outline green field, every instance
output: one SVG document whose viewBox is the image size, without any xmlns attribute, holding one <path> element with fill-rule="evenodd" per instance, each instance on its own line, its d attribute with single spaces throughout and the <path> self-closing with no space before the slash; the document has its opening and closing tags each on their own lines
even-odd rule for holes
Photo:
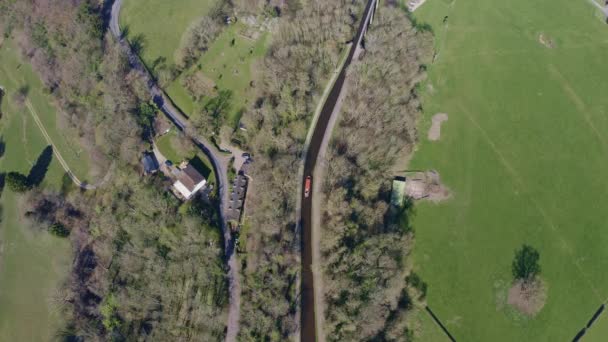
<svg viewBox="0 0 608 342">
<path fill-rule="evenodd" d="M 581 342 L 602 342 L 606 341 L 606 337 L 608 336 L 608 316 L 605 311 L 601 315 L 594 323 L 590 328 L 586 330 L 585 336 L 581 339 Z M 581 330 L 584 325 L 585 326 L 586 322 L 583 324 L 581 324 Z M 590 314 L 589 319 L 592 318 Z"/>
<path fill-rule="evenodd" d="M 428 303 L 458 341 L 570 341 L 608 296 L 608 177 L 608 95 L 608 64 L 605 59 L 608 48 L 608 25 L 588 1 L 547 0 L 531 1 L 465 1 L 429 0 L 416 13 L 417 20 L 431 24 L 436 36 L 437 59 L 429 68 L 429 79 L 421 86 L 425 114 L 420 126 L 420 145 L 410 165 L 411 169 L 436 169 L 453 193 L 451 200 L 440 204 L 419 203 L 415 217 L 416 241 L 413 257 L 416 271 L 429 283 Z M 542 276 L 548 287 L 548 299 L 542 311 L 534 318 L 522 316 L 505 304 L 506 292 L 512 279 L 510 266 L 515 250 L 524 243 L 537 247 L 541 255 Z M 430 142 L 425 139 L 431 116 L 439 112 L 449 113 L 449 120 L 443 124 L 440 142 Z M 539 38 L 541 33 L 550 44 L 542 45 Z M 419 341 L 431 341 L 424 331 Z"/>
<path fill-rule="evenodd" d="M 167 93 L 182 110 L 189 115 L 193 115 L 199 105 L 205 105 L 205 99 L 201 104 L 197 104 L 187 90 L 182 85 L 184 77 L 196 72 L 201 72 L 208 78 L 213 81 L 219 90 L 229 90 L 233 92 L 232 106 L 227 118 L 227 126 L 236 127 L 244 108 L 249 106 L 250 102 L 255 100 L 255 89 L 250 86 L 253 76 L 253 72 L 256 61 L 265 55 L 269 41 L 267 32 L 259 32 L 257 39 L 246 38 L 243 34 L 249 27 L 239 22 L 224 29 L 209 49 L 191 69 L 186 71 L 167 88 Z"/>
<path fill-rule="evenodd" d="M 39 129 L 36 125 L 30 111 L 26 108 L 16 108 L 12 103 L 12 95 L 18 88 L 26 86 L 28 90 L 27 97 L 54 144 L 77 177 L 81 180 L 87 180 L 88 176 L 89 155 L 86 150 L 79 146 L 77 138 L 73 132 L 59 127 L 57 121 L 58 112 L 50 97 L 44 93 L 41 81 L 28 63 L 23 63 L 17 51 L 17 47 L 9 40 L 5 40 L 0 49 L 0 86 L 4 86 L 8 92 L 3 101 L 3 107 L 8 106 L 4 111 L 9 113 L 17 111 L 31 127 L 31 131 L 40 134 Z M 19 134 L 25 140 L 24 132 L 9 131 L 9 134 Z M 27 157 L 35 161 L 36 155 Z M 38 138 L 45 141 L 41 134 Z"/>
<path fill-rule="evenodd" d="M 167 64 L 175 64 L 175 53 L 180 46 L 182 35 L 193 21 L 206 14 L 214 3 L 214 0 L 124 0 L 120 14 L 120 29 L 127 29 L 130 39 L 139 36 L 143 36 L 143 45 L 142 58 L 147 65 L 151 65 L 157 58 L 164 58 Z"/>
<path fill-rule="evenodd" d="M 60 307 L 56 301 L 56 293 L 68 271 L 71 262 L 69 242 L 52 236 L 36 227 L 28 227 L 21 218 L 20 197 L 5 188 L 0 200 L 2 207 L 2 217 L 0 235 L 0 341 L 48 341 L 55 337 L 58 329 L 62 327 Z M 0 134 L 6 145 L 6 152 L 0 160 L 0 172 L 17 171 L 27 174 L 34 163 L 47 144 L 26 107 L 18 107 L 12 102 L 13 95 L 18 88 L 25 85 L 29 86 L 28 97 L 56 144 L 65 150 L 61 151 L 66 160 L 78 175 L 87 175 L 87 159 L 68 141 L 69 134 L 57 130 L 55 123 L 56 111 L 42 91 L 40 82 L 27 63 L 21 63 L 15 47 L 11 42 L 5 40 L 0 49 L 0 83 L 7 91 L 2 102 L 3 117 L 0 123 Z M 61 189 L 64 172 L 54 157 L 42 185 L 47 188 Z"/>
</svg>

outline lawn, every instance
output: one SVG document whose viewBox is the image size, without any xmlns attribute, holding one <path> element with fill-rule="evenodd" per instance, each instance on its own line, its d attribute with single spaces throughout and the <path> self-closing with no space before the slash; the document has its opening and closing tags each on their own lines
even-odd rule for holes
<svg viewBox="0 0 608 342">
<path fill-rule="evenodd" d="M 227 116 L 226 124 L 233 128 L 237 126 L 244 108 L 248 107 L 251 101 L 255 101 L 255 89 L 251 85 L 255 64 L 266 52 L 269 45 L 269 33 L 256 28 L 252 28 L 241 22 L 237 23 L 225 28 L 208 50 L 194 66 L 187 70 L 167 88 L 167 92 L 174 102 L 178 106 L 189 116 L 194 114 L 199 106 L 205 106 L 205 99 L 198 105 L 193 99 L 189 92 L 183 85 L 183 79 L 192 73 L 199 72 L 214 82 L 219 90 L 230 90 L 233 94 L 230 111 Z M 251 39 L 245 36 L 245 31 L 258 33 L 257 38 Z"/>
<path fill-rule="evenodd" d="M 52 236 L 36 227 L 27 226 L 21 218 L 20 197 L 6 188 L 1 195 L 2 217 L 0 233 L 0 341 L 48 341 L 56 338 L 58 330 L 63 327 L 60 307 L 56 301 L 56 294 L 69 269 L 71 258 L 69 242 Z M 29 85 L 28 96 L 53 139 L 57 138 L 57 145 L 67 148 L 62 153 L 67 161 L 81 160 L 74 164 L 75 172 L 87 175 L 86 159 L 75 155 L 79 148 L 67 149 L 70 145 L 66 138 L 69 134 L 60 135 L 53 124 L 56 113 L 47 96 L 43 95 L 40 82 L 32 72 L 29 65 L 20 63 L 14 47 L 10 41 L 5 40 L 0 50 L 0 81 L 7 91 L 1 106 L 3 116 L 0 122 L 0 134 L 6 146 L 5 154 L 0 159 L 0 172 L 17 171 L 27 174 L 34 163 L 47 144 L 26 108 L 17 106 L 12 101 L 14 92 L 23 85 Z M 42 185 L 47 188 L 60 189 L 64 172 L 54 157 Z"/>
<path fill-rule="evenodd" d="M 458 341 L 570 341 L 608 296 L 608 214 L 605 205 L 608 200 L 608 128 L 607 63 L 608 27 L 588 1 L 546 0 L 532 1 L 516 0 L 505 2 L 476 0 L 466 1 L 430 0 L 416 12 L 417 19 L 432 24 L 436 37 L 437 57 L 429 67 L 429 78 L 421 87 L 425 113 L 420 125 L 420 145 L 410 164 L 410 169 L 436 169 L 453 193 L 451 200 L 440 204 L 420 203 L 413 223 L 416 230 L 416 245 L 412 256 L 416 270 L 429 284 L 428 303 Z M 540 250 L 542 275 L 548 286 L 548 299 L 542 311 L 534 318 L 523 316 L 505 304 L 506 292 L 512 280 L 510 268 L 514 253 L 524 242 Z M 430 143 L 425 137 L 432 115 L 439 112 L 449 113 L 449 121 L 443 123 L 440 141 Z M 426 329 L 419 340 L 430 341 L 435 333 Z M 540 44 L 541 33 L 550 44 Z"/>
<path fill-rule="evenodd" d="M 216 0 L 123 0 L 120 16 L 120 25 L 121 29 L 127 28 L 129 37 L 133 38 L 139 36 L 143 36 L 143 45 L 142 58 L 146 64 L 150 65 L 159 58 L 164 58 L 167 64 L 172 64 L 176 63 L 174 56 L 180 45 L 182 36 L 189 26 L 197 19 L 207 14 Z"/>
</svg>

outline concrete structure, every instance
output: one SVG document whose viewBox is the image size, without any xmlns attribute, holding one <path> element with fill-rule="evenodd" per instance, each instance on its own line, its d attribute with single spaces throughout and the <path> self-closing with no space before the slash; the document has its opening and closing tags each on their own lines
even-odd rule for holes
<svg viewBox="0 0 608 342">
<path fill-rule="evenodd" d="M 181 169 L 177 177 L 177 181 L 173 185 L 174 192 L 180 197 L 186 200 L 188 200 L 193 197 L 196 193 L 204 187 L 207 182 L 205 178 L 191 165 L 187 165 L 185 168 Z"/>
</svg>

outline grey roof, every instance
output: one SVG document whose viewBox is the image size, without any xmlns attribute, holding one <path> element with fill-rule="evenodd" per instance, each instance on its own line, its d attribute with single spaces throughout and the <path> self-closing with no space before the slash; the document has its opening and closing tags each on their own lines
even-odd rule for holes
<svg viewBox="0 0 608 342">
<path fill-rule="evenodd" d="M 142 158 L 142 162 L 144 169 L 145 172 L 148 173 L 153 172 L 159 169 L 159 164 L 157 160 L 154 155 L 155 154 L 149 153 L 145 153 L 143 157 Z"/>
</svg>

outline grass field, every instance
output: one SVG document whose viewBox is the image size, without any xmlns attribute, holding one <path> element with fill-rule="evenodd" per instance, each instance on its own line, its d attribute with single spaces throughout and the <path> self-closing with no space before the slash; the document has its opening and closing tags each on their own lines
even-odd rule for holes
<svg viewBox="0 0 608 342">
<path fill-rule="evenodd" d="M 584 336 L 581 340 L 581 342 L 605 342 L 608 335 L 608 316 L 605 311 L 601 315 L 594 323 L 586 332 Z M 585 324 L 582 324 L 581 327 L 582 328 Z"/>
<path fill-rule="evenodd" d="M 255 89 L 250 86 L 253 76 L 253 69 L 256 61 L 263 57 L 267 50 L 269 41 L 267 32 L 262 32 L 256 40 L 247 38 L 241 34 L 248 27 L 244 24 L 239 22 L 230 26 L 225 29 L 198 62 L 191 69 L 186 71 L 168 87 L 167 93 L 184 112 L 191 116 L 196 111 L 197 105 L 189 93 L 182 85 L 183 78 L 194 72 L 201 72 L 215 83 L 220 90 L 231 90 L 233 94 L 232 107 L 227 117 L 226 124 L 235 128 L 239 121 L 243 109 L 249 105 L 250 101 L 254 101 Z"/>
<path fill-rule="evenodd" d="M 606 52 L 608 48 L 608 26 L 588 1 L 548 0 L 531 1 L 515 0 L 506 2 L 477 0 L 465 1 L 429 0 L 415 13 L 418 20 L 432 24 L 436 36 L 437 58 L 429 68 L 429 78 L 422 87 L 425 115 L 420 125 L 421 143 L 409 167 L 413 169 L 436 169 L 454 193 L 449 201 L 439 204 L 419 203 L 415 217 L 416 243 L 413 258 L 418 273 L 429 283 L 428 302 L 458 341 L 570 341 L 608 296 L 608 212 L 605 206 L 608 201 L 608 96 L 604 93 L 608 86 Z M 511 280 L 511 263 L 515 250 L 524 243 L 530 244 L 540 250 L 542 275 L 548 286 L 548 299 L 542 311 L 534 318 L 523 317 L 504 303 Z M 449 113 L 449 121 L 443 123 L 440 141 L 430 142 L 425 139 L 431 116 L 439 112 Z M 432 341 L 429 329 L 418 340 Z M 539 42 L 541 33 L 546 44 Z"/>
<path fill-rule="evenodd" d="M 120 16 L 120 25 L 121 29 L 127 28 L 129 32 L 129 37 L 143 36 L 143 49 L 142 58 L 147 65 L 151 65 L 158 57 L 164 58 L 169 65 L 176 62 L 174 56 L 175 52 L 179 48 L 182 36 L 191 23 L 207 13 L 216 1 L 212 0 L 123 0 Z"/>
<path fill-rule="evenodd" d="M 62 324 L 61 316 L 54 295 L 68 271 L 71 260 L 69 242 L 51 236 L 45 232 L 38 232 L 36 227 L 29 227 L 22 221 L 18 196 L 5 189 L 0 200 L 2 207 L 2 219 L 0 231 L 0 341 L 52 341 Z M 0 123 L 0 134 L 6 145 L 6 151 L 0 160 L 0 172 L 17 171 L 27 174 L 29 170 L 47 144 L 27 109 L 13 104 L 13 95 L 18 88 L 25 85 L 29 86 L 28 97 L 56 144 L 62 149 L 63 156 L 78 175 L 87 175 L 87 158 L 78 153 L 79 149 L 67 139 L 70 135 L 57 129 L 55 123 L 56 111 L 42 91 L 40 82 L 27 63 L 21 64 L 14 45 L 6 39 L 0 48 L 0 83 L 7 91 L 2 102 L 3 117 Z M 61 189 L 64 172 L 54 157 L 42 185 L 48 188 Z"/>
</svg>

